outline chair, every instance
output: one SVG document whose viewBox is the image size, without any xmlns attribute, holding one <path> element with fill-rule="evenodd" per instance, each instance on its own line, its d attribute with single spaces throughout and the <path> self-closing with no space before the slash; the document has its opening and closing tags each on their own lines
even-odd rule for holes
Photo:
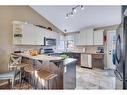
<svg viewBox="0 0 127 95">
<path fill-rule="evenodd" d="M 9 84 L 11 79 L 12 82 L 12 89 L 14 89 L 15 79 L 17 76 L 18 75 L 20 74 L 20 71 L 18 70 L 16 65 L 20 63 L 21 63 L 21 57 L 11 55 L 10 58 L 9 64 L 8 65 L 8 69 L 9 71 L 4 72 L 0 73 L 0 80 L 8 80 Z"/>
</svg>

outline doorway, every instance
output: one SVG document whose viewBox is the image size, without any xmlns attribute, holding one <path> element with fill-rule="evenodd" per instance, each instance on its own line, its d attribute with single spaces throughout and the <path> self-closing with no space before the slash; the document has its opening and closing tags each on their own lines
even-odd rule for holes
<svg viewBox="0 0 127 95">
<path fill-rule="evenodd" d="M 115 65 L 113 63 L 113 55 L 115 51 L 116 39 L 116 30 L 111 30 L 107 32 L 107 69 L 115 69 Z"/>
</svg>

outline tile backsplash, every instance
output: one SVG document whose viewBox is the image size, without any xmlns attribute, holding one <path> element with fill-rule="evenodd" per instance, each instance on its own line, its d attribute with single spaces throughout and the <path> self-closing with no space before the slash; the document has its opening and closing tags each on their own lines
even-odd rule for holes
<svg viewBox="0 0 127 95">
<path fill-rule="evenodd" d="M 96 53 L 98 48 L 99 47 L 103 47 L 105 46 L 74 46 L 74 48 L 70 50 L 70 49 L 68 50 L 72 51 L 81 52 L 92 53 Z"/>
<path fill-rule="evenodd" d="M 23 52 L 29 49 L 33 49 L 38 50 L 41 48 L 53 48 L 55 51 L 56 47 L 56 46 L 49 47 L 47 46 L 42 46 L 30 45 L 15 45 L 17 46 L 13 46 L 13 48 L 12 52 L 16 51 L 20 51 Z"/>
</svg>

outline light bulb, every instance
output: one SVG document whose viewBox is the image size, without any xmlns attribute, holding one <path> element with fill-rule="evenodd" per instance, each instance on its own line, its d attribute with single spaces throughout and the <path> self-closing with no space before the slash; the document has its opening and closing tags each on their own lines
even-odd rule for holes
<svg viewBox="0 0 127 95">
<path fill-rule="evenodd" d="M 72 11 L 75 12 L 76 12 L 76 8 L 73 8 Z"/>
<path fill-rule="evenodd" d="M 73 16 L 73 12 L 71 12 L 71 16 Z"/>
<path fill-rule="evenodd" d="M 68 19 L 69 16 L 68 15 L 67 13 L 65 18 Z"/>
<path fill-rule="evenodd" d="M 84 8 L 83 4 L 82 6 L 81 4 L 81 10 L 85 9 Z"/>
</svg>

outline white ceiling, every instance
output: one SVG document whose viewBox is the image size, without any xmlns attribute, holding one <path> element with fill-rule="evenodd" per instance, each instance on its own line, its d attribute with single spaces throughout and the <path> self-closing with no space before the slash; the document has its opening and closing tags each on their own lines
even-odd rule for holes
<svg viewBox="0 0 127 95">
<path fill-rule="evenodd" d="M 100 27 L 107 26 L 111 25 L 118 24 L 121 22 L 121 6 L 94 6 L 96 5 L 92 6 L 93 5 L 89 6 L 85 6 L 84 10 L 80 10 L 80 8 L 78 8 L 76 14 L 75 12 L 74 16 L 67 19 L 65 19 L 65 17 L 66 13 L 70 12 L 74 6 L 70 5 L 71 6 L 67 5 L 63 6 L 64 5 L 56 6 L 50 5 L 48 6 L 41 5 L 37 6 L 31 6 L 32 8 L 48 20 L 57 27 L 61 30 L 64 31 L 66 28 L 67 32 L 71 32 L 80 31 L 82 28 L 94 26 L 92 27 Z"/>
</svg>

